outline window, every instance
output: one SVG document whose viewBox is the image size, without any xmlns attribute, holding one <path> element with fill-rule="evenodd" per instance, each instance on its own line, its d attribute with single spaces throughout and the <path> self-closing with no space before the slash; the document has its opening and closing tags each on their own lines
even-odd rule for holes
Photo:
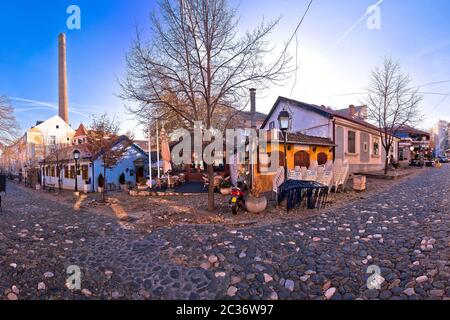
<svg viewBox="0 0 450 320">
<path fill-rule="evenodd" d="M 356 132 L 352 131 L 348 131 L 348 153 L 352 153 L 352 154 L 356 153 Z"/>
<path fill-rule="evenodd" d="M 69 175 L 70 179 L 75 179 L 75 166 L 70 166 L 70 173 Z"/>
<path fill-rule="evenodd" d="M 275 122 L 273 121 L 272 120 L 269 124 L 269 130 L 275 129 Z"/>
<path fill-rule="evenodd" d="M 51 177 L 55 177 L 55 168 L 53 165 L 50 169 L 50 175 Z"/>
<path fill-rule="evenodd" d="M 82 179 L 84 180 L 88 180 L 88 165 L 83 165 L 81 166 L 82 174 Z"/>
<path fill-rule="evenodd" d="M 56 136 L 50 136 L 50 145 L 56 145 Z"/>
<path fill-rule="evenodd" d="M 69 168 L 68 166 L 64 166 L 64 177 L 65 179 L 69 179 Z"/>
<path fill-rule="evenodd" d="M 56 125 L 56 129 L 59 129 L 60 128 L 59 125 Z"/>
<path fill-rule="evenodd" d="M 367 153 L 368 151 L 368 144 L 369 143 L 365 142 L 364 141 L 363 148 L 364 153 Z"/>
<path fill-rule="evenodd" d="M 373 148 L 374 151 L 373 152 L 374 155 L 377 156 L 379 155 L 379 141 L 378 139 L 374 139 Z"/>
</svg>

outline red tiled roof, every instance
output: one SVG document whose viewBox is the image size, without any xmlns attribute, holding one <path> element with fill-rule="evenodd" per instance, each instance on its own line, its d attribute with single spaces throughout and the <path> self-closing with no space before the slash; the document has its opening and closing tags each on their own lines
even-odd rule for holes
<svg viewBox="0 0 450 320">
<path fill-rule="evenodd" d="M 74 138 L 82 136 L 86 136 L 88 132 L 87 131 L 87 130 L 83 124 L 82 125 L 82 122 L 78 128 L 75 133 Z"/>
<path fill-rule="evenodd" d="M 306 135 L 301 133 L 288 133 L 288 142 L 291 143 L 297 143 L 307 145 L 331 146 L 334 146 L 334 144 L 330 138 L 319 137 L 315 136 Z"/>
</svg>

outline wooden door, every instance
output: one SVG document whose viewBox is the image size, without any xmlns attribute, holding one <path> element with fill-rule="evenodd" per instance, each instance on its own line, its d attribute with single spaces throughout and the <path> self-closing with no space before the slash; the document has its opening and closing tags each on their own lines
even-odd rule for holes
<svg viewBox="0 0 450 320">
<path fill-rule="evenodd" d="M 305 151 L 300 151 L 294 154 L 294 165 L 296 166 L 305 167 L 309 168 L 310 164 L 310 154 Z"/>
<path fill-rule="evenodd" d="M 323 165 L 327 163 L 328 159 L 328 158 L 327 154 L 323 153 L 319 153 L 317 157 L 318 165 Z"/>
</svg>

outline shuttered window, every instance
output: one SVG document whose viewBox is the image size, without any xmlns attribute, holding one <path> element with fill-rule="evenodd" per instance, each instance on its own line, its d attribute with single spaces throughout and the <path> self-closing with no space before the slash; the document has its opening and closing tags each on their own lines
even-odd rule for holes
<svg viewBox="0 0 450 320">
<path fill-rule="evenodd" d="M 356 153 L 356 132 L 352 131 L 348 131 L 348 153 Z"/>
</svg>

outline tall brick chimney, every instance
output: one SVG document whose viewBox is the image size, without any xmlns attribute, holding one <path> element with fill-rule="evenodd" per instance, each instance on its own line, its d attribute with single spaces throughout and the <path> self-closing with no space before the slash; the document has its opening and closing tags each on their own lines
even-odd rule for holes
<svg viewBox="0 0 450 320">
<path fill-rule="evenodd" d="M 349 108 L 349 113 L 351 118 L 354 118 L 356 114 L 356 107 L 354 105 L 350 105 Z"/>
<path fill-rule="evenodd" d="M 66 51 L 66 37 L 64 33 L 61 33 L 58 38 L 59 42 L 59 51 L 58 75 L 59 81 L 59 116 L 67 123 L 69 122 L 68 107 L 68 101 L 67 78 L 67 74 Z"/>
<path fill-rule="evenodd" d="M 256 118 L 256 89 L 252 88 L 250 89 L 251 105 L 251 111 L 250 109 L 251 115 L 251 128 L 256 129 L 257 129 Z"/>
</svg>

